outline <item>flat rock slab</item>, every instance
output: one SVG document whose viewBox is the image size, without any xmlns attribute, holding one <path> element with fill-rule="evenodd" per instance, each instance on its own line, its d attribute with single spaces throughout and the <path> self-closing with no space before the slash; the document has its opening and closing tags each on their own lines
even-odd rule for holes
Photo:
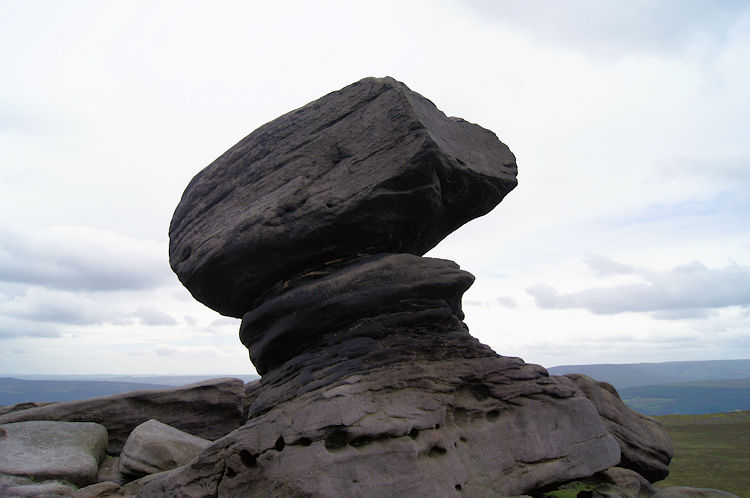
<svg viewBox="0 0 750 498">
<path fill-rule="evenodd" d="M 210 441 L 187 433 L 153 419 L 145 422 L 134 429 L 126 441 L 119 459 L 119 470 L 121 474 L 134 478 L 138 478 L 151 474 L 173 469 L 187 463 L 199 454 L 201 450 L 209 445 Z"/>
<path fill-rule="evenodd" d="M 8 435 L 0 443 L 0 473 L 31 477 L 37 480 L 47 479 L 64 480 L 83 487 L 96 481 L 99 463 L 102 459 L 107 445 L 107 430 L 101 425 L 94 423 L 83 423 L 40 421 L 29 421 L 2 425 Z"/>
<path fill-rule="evenodd" d="M 491 211 L 516 184 L 517 169 L 514 154 L 490 131 L 461 119 L 445 116 L 433 103 L 392 78 L 366 78 L 267 123 L 236 144 L 193 178 L 175 211 L 170 227 L 170 264 L 182 282 L 197 300 L 225 315 L 240 317 L 255 307 L 266 291 L 294 275 L 320 271 L 378 253 L 407 253 L 422 255 L 465 222 Z"/>
<path fill-rule="evenodd" d="M 153 418 L 200 437 L 212 440 L 219 438 L 240 426 L 244 419 L 244 384 L 242 380 L 231 378 L 219 378 L 174 388 L 136 391 L 85 400 L 59 403 L 13 412 L 0 416 L 0 424 L 34 420 L 51 420 L 75 422 L 96 422 L 106 427 L 109 432 L 109 445 L 106 452 L 118 455 L 130 432 L 138 425 Z"/>
</svg>

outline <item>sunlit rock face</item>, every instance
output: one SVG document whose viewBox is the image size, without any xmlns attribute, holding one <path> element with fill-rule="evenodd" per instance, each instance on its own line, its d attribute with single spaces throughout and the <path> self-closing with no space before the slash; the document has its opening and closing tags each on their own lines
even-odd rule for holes
<svg viewBox="0 0 750 498">
<path fill-rule="evenodd" d="M 181 199 L 170 228 L 170 261 L 176 273 L 196 298 L 220 312 L 243 318 L 239 336 L 262 378 L 253 388 L 246 424 L 210 445 L 191 463 L 154 480 L 142 490 L 142 496 L 165 496 L 179 489 L 182 495 L 255 496 L 491 496 L 521 494 L 552 484 L 593 475 L 620 462 L 620 447 L 580 388 L 568 379 L 550 377 L 543 368 L 499 355 L 468 334 L 460 299 L 475 278 L 451 261 L 420 256 L 462 224 L 493 209 L 516 184 L 515 158 L 493 133 L 457 118 L 448 118 L 429 101 L 391 78 L 368 78 L 327 95 L 256 130 L 195 177 Z"/>
</svg>

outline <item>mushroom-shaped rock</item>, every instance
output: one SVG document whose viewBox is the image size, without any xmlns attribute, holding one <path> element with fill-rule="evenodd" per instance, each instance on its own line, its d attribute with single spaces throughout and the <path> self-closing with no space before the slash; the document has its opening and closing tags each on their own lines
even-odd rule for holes
<svg viewBox="0 0 750 498">
<path fill-rule="evenodd" d="M 433 103 L 392 78 L 366 78 L 282 116 L 252 132 L 193 178 L 175 211 L 170 227 L 170 264 L 180 280 L 196 299 L 224 315 L 240 317 L 260 304 L 268 290 L 297 275 L 325 272 L 378 253 L 408 253 L 420 256 L 461 225 L 492 210 L 517 183 L 515 157 L 493 132 L 461 119 L 445 116 Z"/>
</svg>

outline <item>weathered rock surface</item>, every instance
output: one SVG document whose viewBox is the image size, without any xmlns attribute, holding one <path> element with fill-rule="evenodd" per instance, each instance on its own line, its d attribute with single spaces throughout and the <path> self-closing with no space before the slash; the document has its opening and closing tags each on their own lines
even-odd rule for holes
<svg viewBox="0 0 750 498">
<path fill-rule="evenodd" d="M 189 462 L 204 448 L 210 444 L 209 440 L 198 437 L 152 419 L 139 425 L 132 431 L 123 448 L 119 461 L 119 471 L 131 481 L 146 475 L 173 469 Z"/>
<path fill-rule="evenodd" d="M 428 322 L 463 318 L 460 301 L 463 293 L 475 278 L 450 261 L 403 254 L 382 254 L 364 260 L 317 279 L 303 282 L 245 314 L 240 328 L 240 339 L 249 350 L 251 359 L 260 375 L 301 354 L 307 359 L 317 346 L 328 350 L 340 341 L 326 341 L 324 337 L 336 337 L 337 332 L 358 327 L 358 332 L 348 332 L 347 337 L 354 333 L 363 338 L 378 340 L 385 335 L 393 335 L 393 329 Z M 349 356 L 349 351 L 337 350 L 338 356 Z M 419 335 L 416 329 L 410 335 Z"/>
<path fill-rule="evenodd" d="M 283 280 L 315 272 L 323 272 L 378 253 L 406 253 L 422 255 L 459 226 L 490 211 L 517 184 L 515 157 L 494 133 L 461 119 L 446 117 L 433 103 L 391 78 L 366 78 L 287 114 L 255 130 L 194 177 L 184 193 L 170 225 L 170 265 L 196 299 L 223 314 L 239 317 L 256 306 L 260 297 Z"/>
<path fill-rule="evenodd" d="M 0 441 L 0 473 L 29 477 L 37 480 L 54 479 L 65 480 L 82 487 L 95 482 L 100 461 L 103 457 L 107 443 L 107 430 L 101 425 L 94 423 L 80 423 L 41 421 L 6 423 L 3 427 L 7 433 L 7 437 Z"/>
<path fill-rule="evenodd" d="M 468 496 L 517 495 L 545 484 L 587 476 L 616 464 L 620 457 L 616 441 L 607 433 L 597 412 L 578 390 L 546 374 L 545 370 L 517 359 L 486 355 L 468 359 L 450 358 L 421 358 L 417 348 L 413 360 L 388 363 L 362 370 L 287 400 L 288 394 L 304 381 L 296 376 L 274 386 L 271 377 L 251 408 L 249 423 L 203 450 L 198 459 L 143 488 L 142 496 L 164 496 L 172 489 L 181 489 L 181 493 L 226 496 L 248 495 L 333 496 L 455 496 L 458 490 Z M 325 376 L 325 368 L 307 374 Z"/>
<path fill-rule="evenodd" d="M 244 383 L 239 379 L 226 378 L 210 380 L 176 388 L 136 391 L 86 400 L 58 403 L 0 415 L 0 424 L 36 420 L 49 420 L 75 422 L 97 422 L 109 430 L 109 444 L 107 450 L 110 454 L 118 454 L 131 431 L 140 424 L 152 418 L 159 420 L 191 434 L 211 440 L 217 439 L 240 426 L 243 421 Z"/>
<path fill-rule="evenodd" d="M 119 457 L 106 455 L 100 464 L 97 475 L 97 481 L 102 482 L 106 481 L 116 483 L 120 485 L 126 482 L 125 478 L 122 475 L 119 470 Z"/>
<path fill-rule="evenodd" d="M 60 482 L 52 481 L 51 482 L 37 483 L 18 485 L 6 488 L 2 496 L 16 498 L 20 497 L 39 498 L 68 497 L 75 496 L 75 489 Z"/>
<path fill-rule="evenodd" d="M 120 485 L 116 483 L 108 481 L 101 482 L 87 486 L 78 490 L 74 494 L 75 498 L 94 498 L 111 496 L 120 489 Z"/>
<path fill-rule="evenodd" d="M 53 402 L 25 402 L 19 403 L 9 406 L 0 407 L 0 415 L 13 412 L 46 405 L 53 404 Z"/>
<path fill-rule="evenodd" d="M 604 420 L 607 430 L 612 433 L 620 445 L 622 456 L 619 466 L 634 470 L 652 482 L 663 480 L 669 473 L 668 466 L 674 454 L 672 443 L 665 429 L 657 419 L 640 414 L 626 406 L 613 386 L 604 382 L 599 382 L 585 375 L 579 374 L 569 374 L 564 376 L 576 383 L 594 405 Z"/>
</svg>

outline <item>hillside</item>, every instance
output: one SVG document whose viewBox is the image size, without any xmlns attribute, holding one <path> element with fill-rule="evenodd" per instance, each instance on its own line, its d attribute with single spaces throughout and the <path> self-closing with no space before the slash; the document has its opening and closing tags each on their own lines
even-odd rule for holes
<svg viewBox="0 0 750 498">
<path fill-rule="evenodd" d="M 48 401 L 53 402 L 79 400 L 137 390 L 169 387 L 163 384 L 127 382 L 99 381 L 53 380 L 25 380 L 6 377 L 0 379 L 0 407 L 25 402 L 35 401 L 39 402 Z"/>
<path fill-rule="evenodd" d="M 585 374 L 598 380 L 607 382 L 613 385 L 620 391 L 626 388 L 641 386 L 652 386 L 688 382 L 692 383 L 700 381 L 736 379 L 750 379 L 750 359 L 737 360 L 686 361 L 655 363 L 615 364 L 565 365 L 551 367 L 547 369 L 551 375 L 562 375 L 570 373 Z"/>
<path fill-rule="evenodd" d="M 621 389 L 619 393 L 626 404 L 632 408 L 647 415 L 692 414 L 702 414 L 728 412 L 742 410 L 750 410 L 750 379 L 721 380 L 648 386 L 640 386 Z"/>
<path fill-rule="evenodd" d="M 687 486 L 715 488 L 732 492 L 740 496 L 750 496 L 750 475 L 747 471 L 750 467 L 750 411 L 730 413 L 719 413 L 707 415 L 674 415 L 657 417 L 669 433 L 675 448 L 675 456 L 670 465 L 670 476 L 655 485 L 660 488 L 672 486 Z"/>
</svg>

